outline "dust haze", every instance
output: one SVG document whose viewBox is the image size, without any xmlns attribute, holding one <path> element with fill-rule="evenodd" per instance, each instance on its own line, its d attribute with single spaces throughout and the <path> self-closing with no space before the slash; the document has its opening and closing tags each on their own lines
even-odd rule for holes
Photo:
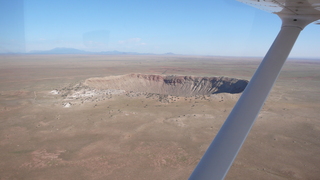
<svg viewBox="0 0 320 180">
<path fill-rule="evenodd" d="M 0 179 L 78 179 L 187 179 L 197 164 L 230 112 L 261 60 L 250 58 L 161 55 L 20 55 L 0 55 L 0 80 Z M 320 119 L 318 115 L 320 107 L 320 62 L 307 60 L 292 60 L 287 62 L 239 154 L 225 179 L 318 179 L 320 175 Z"/>
</svg>

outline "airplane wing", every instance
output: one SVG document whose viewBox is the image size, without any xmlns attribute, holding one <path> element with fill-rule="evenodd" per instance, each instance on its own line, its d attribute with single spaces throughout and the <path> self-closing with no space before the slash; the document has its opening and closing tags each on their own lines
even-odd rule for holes
<svg viewBox="0 0 320 180">
<path fill-rule="evenodd" d="M 268 12 L 276 14 L 280 16 L 290 16 L 303 17 L 301 16 L 308 17 L 315 17 L 315 24 L 319 24 L 320 22 L 319 18 L 320 8 L 320 1 L 318 0 L 236 0 L 238 1 L 254 7 Z"/>
<path fill-rule="evenodd" d="M 244 91 L 228 117 L 197 166 L 194 170 L 189 179 L 192 180 L 223 180 L 227 173 L 238 153 L 248 134 L 270 91 L 280 72 L 282 67 L 288 56 L 299 34 L 305 26 L 320 19 L 320 0 L 237 0 L 239 1 L 258 8 L 264 10 L 277 14 L 282 20 L 282 25 L 281 30 Z M 315 23 L 320 23 L 319 21 Z"/>
</svg>

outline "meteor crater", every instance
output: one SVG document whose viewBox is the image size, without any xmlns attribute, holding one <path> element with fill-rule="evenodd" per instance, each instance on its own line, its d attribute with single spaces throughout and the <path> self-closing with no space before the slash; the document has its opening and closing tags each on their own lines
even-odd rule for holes
<svg viewBox="0 0 320 180">
<path fill-rule="evenodd" d="M 114 89 L 123 90 L 129 92 L 143 92 L 159 94 L 163 94 L 177 96 L 186 96 L 207 95 L 221 93 L 229 93 L 233 94 L 237 93 L 241 93 L 245 88 L 249 81 L 245 80 L 227 77 L 197 77 L 195 76 L 163 75 L 131 74 L 124 75 L 116 76 L 101 77 L 89 78 L 82 84 L 91 88 L 102 90 L 110 89 Z"/>
</svg>

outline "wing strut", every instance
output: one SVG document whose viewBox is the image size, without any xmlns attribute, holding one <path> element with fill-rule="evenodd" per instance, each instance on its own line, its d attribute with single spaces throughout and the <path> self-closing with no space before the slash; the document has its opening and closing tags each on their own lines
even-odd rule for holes
<svg viewBox="0 0 320 180">
<path fill-rule="evenodd" d="M 222 180 L 226 175 L 248 134 L 271 89 L 277 78 L 300 32 L 305 26 L 313 21 L 308 18 L 296 19 L 296 17 L 287 16 L 281 17 L 282 21 L 282 27 L 278 35 L 252 78 L 238 101 L 218 133 L 204 155 L 191 175 L 189 180 Z"/>
</svg>

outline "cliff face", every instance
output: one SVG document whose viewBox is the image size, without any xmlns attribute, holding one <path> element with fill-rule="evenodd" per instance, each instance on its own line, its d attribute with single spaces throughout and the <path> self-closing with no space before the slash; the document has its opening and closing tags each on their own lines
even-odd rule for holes
<svg viewBox="0 0 320 180">
<path fill-rule="evenodd" d="M 183 76 L 169 76 L 155 75 L 133 74 L 127 74 L 129 75 L 113 76 L 98 78 L 90 78 L 85 81 L 84 85 L 97 89 L 119 89 L 124 90 L 128 92 L 132 91 L 135 92 L 144 92 L 161 94 L 165 94 L 177 96 L 187 96 L 204 95 L 208 95 L 218 93 L 241 93 L 245 88 L 248 82 L 247 80 L 244 80 L 226 77 L 205 77 Z"/>
</svg>

